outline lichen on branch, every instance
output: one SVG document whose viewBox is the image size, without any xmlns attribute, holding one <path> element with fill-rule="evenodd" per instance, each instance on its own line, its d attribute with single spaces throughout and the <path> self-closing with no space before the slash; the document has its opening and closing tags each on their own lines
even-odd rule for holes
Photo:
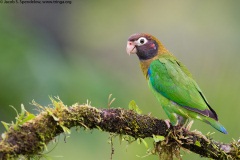
<svg viewBox="0 0 240 160">
<path fill-rule="evenodd" d="M 237 159 L 240 157 L 239 148 L 239 142 L 234 141 L 229 144 L 224 144 L 211 140 L 197 131 L 192 132 L 180 127 L 176 127 L 170 126 L 170 129 L 165 121 L 156 118 L 149 115 L 143 115 L 138 113 L 133 110 L 128 110 L 120 108 L 108 108 L 101 109 L 85 104 L 80 105 L 76 104 L 68 107 L 60 100 L 51 98 L 52 102 L 52 107 L 43 107 L 35 102 L 33 102 L 34 105 L 41 109 L 40 113 L 35 116 L 28 112 L 22 106 L 22 112 L 17 117 L 17 123 L 9 125 L 7 123 L 3 123 L 7 131 L 3 133 L 0 139 L 0 159 L 11 159 L 16 158 L 20 155 L 27 157 L 31 157 L 35 155 L 39 155 L 44 149 L 48 143 L 61 133 L 68 133 L 72 127 L 77 126 L 90 129 L 99 129 L 103 131 L 123 135 L 129 135 L 136 139 L 140 138 L 153 137 L 155 140 L 155 153 L 162 157 L 167 151 L 169 156 L 175 156 L 179 158 L 179 149 L 182 147 L 198 154 L 204 157 L 207 157 L 215 159 Z M 161 138 L 156 141 L 156 136 L 160 136 Z"/>
</svg>

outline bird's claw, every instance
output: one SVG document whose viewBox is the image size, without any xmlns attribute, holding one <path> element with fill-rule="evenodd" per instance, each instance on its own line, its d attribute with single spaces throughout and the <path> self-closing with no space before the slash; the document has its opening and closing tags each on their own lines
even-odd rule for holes
<svg viewBox="0 0 240 160">
<path fill-rule="evenodd" d="M 169 129 L 171 125 L 170 126 L 170 121 L 171 120 L 167 119 L 163 121 L 166 123 L 166 124 L 168 128 Z"/>
</svg>

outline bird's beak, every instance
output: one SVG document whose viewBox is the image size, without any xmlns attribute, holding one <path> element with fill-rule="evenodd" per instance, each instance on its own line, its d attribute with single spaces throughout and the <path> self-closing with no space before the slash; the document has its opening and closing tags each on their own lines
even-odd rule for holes
<svg viewBox="0 0 240 160">
<path fill-rule="evenodd" d="M 126 50 L 129 55 L 132 54 L 136 54 L 137 52 L 136 46 L 134 42 L 130 41 L 128 41 L 127 44 Z"/>
</svg>

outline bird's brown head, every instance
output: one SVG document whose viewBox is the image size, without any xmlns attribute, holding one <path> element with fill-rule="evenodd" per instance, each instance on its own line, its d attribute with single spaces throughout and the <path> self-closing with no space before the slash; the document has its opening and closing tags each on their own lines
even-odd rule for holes
<svg viewBox="0 0 240 160">
<path fill-rule="evenodd" d="M 144 33 L 138 33 L 130 36 L 128 40 L 126 49 L 128 54 L 137 54 L 140 60 L 147 60 L 152 58 L 166 51 L 167 51 L 157 38 L 154 37 L 154 36 Z"/>
</svg>

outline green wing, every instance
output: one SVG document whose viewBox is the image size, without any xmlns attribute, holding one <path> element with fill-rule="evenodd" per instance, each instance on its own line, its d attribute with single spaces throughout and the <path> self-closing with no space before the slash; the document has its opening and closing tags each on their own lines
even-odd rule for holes
<svg viewBox="0 0 240 160">
<path fill-rule="evenodd" d="M 197 112 L 203 115 L 211 117 L 217 120 L 217 116 L 214 110 L 210 106 L 207 101 L 197 84 L 192 78 L 190 73 L 184 65 L 171 55 L 165 55 L 159 57 L 159 59 L 153 61 L 150 65 L 148 72 L 149 80 L 154 89 L 159 93 L 170 100 L 189 110 Z"/>
</svg>

